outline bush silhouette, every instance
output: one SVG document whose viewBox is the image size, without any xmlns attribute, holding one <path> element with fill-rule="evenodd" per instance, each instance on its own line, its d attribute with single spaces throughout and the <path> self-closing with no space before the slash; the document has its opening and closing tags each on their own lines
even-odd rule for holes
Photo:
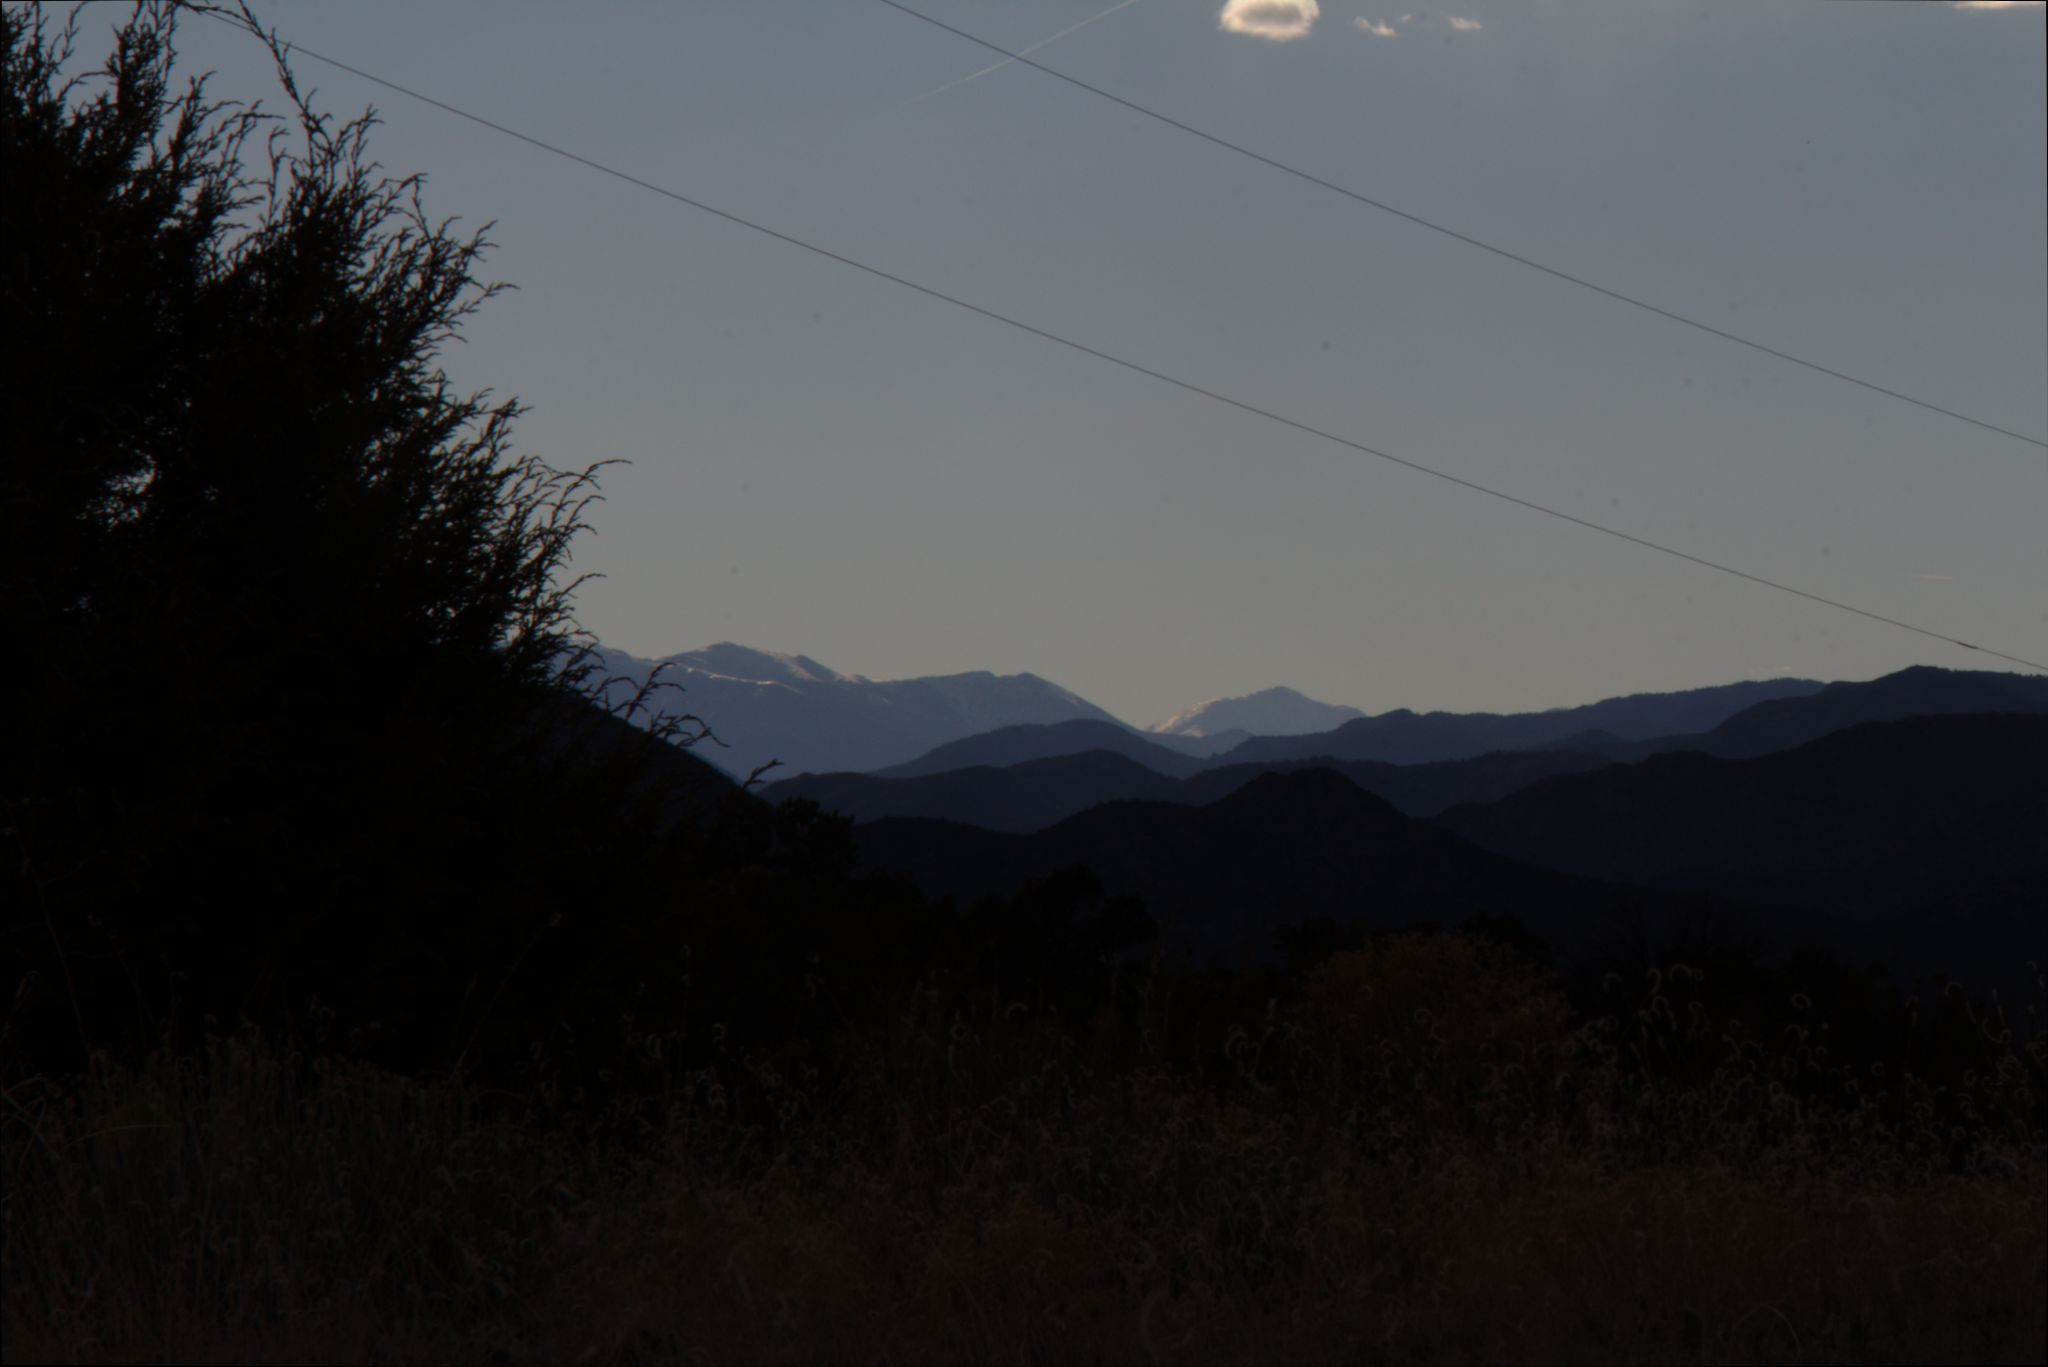
<svg viewBox="0 0 2048 1367">
<path fill-rule="evenodd" d="M 3 233 L 8 453 L 0 480 L 0 619 L 15 662 L 4 712 L 7 945 L 26 976 L 10 1022 L 15 1041 L 146 1039 L 214 1017 L 343 1014 L 343 1026 L 462 1047 L 522 964 L 546 963 L 559 985 L 574 976 L 561 954 L 594 931 L 576 917 L 615 916 L 673 882 L 674 823 L 648 801 L 647 773 L 680 774 L 681 755 L 612 744 L 600 780 L 581 741 L 606 718 L 586 703 L 566 558 L 595 492 L 596 465 L 564 471 L 513 448 L 517 401 L 456 391 L 437 358 L 496 285 L 479 275 L 487 239 L 427 215 L 420 176 L 388 177 L 369 156 L 372 115 L 339 124 L 309 107 L 274 43 L 289 110 L 282 118 L 173 82 L 176 6 L 148 4 L 125 19 L 99 72 L 67 77 L 77 35 L 33 8 L 5 12 Z M 597 864 L 611 869 L 602 898 L 585 887 Z"/>
<path fill-rule="evenodd" d="M 1520 1117 L 1528 1100 L 1552 1085 L 1568 1030 L 1568 1003 L 1545 973 L 1499 944 L 1472 935 L 1405 933 L 1372 938 L 1363 948 L 1331 956 L 1305 976 L 1291 1021 L 1299 1050 L 1295 1061 L 1304 1094 L 1323 1106 L 1402 1116 L 1404 1123 L 1433 1125 L 1451 1116 L 1482 1122 L 1494 1110 Z"/>
</svg>

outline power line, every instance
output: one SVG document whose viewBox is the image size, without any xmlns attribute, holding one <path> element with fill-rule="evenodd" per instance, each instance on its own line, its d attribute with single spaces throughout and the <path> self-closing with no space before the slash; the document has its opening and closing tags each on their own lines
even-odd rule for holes
<svg viewBox="0 0 2048 1367">
<path fill-rule="evenodd" d="M 893 0 L 878 0 L 894 10 L 1141 115 L 1293 177 L 1487 253 L 1655 315 L 1817 373 L 2028 444 L 2048 449 L 2047 441 L 1936 404 L 1752 340 L 1495 245 L 1348 188 L 1201 129 L 1031 59 L 1024 51 L 1018 53 Z"/>
<path fill-rule="evenodd" d="M 1350 439 L 1088 345 L 834 251 L 638 177 L 301 46 L 291 43 L 287 49 L 577 164 L 861 272 L 1121 368 L 1375 458 L 1570 523 L 1719 572 L 1961 648 L 2045 672 L 2048 666 L 1769 579 L 1550 507 Z"/>
<path fill-rule="evenodd" d="M 1115 5 L 1058 31 L 1021 49 L 1022 54 L 1037 51 L 1083 28 L 1101 21 L 1139 1 L 1137 0 L 1119 0 Z M 964 76 L 957 78 L 911 99 L 906 104 L 914 104 L 977 80 L 1010 64 L 1007 58 Z"/>
</svg>

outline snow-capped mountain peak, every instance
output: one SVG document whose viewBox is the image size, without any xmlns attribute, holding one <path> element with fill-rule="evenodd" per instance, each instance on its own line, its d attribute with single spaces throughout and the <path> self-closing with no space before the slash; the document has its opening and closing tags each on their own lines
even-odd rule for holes
<svg viewBox="0 0 2048 1367">
<path fill-rule="evenodd" d="M 1155 733 L 1199 737 L 1235 730 L 1257 735 L 1283 735 L 1313 733 L 1331 729 L 1367 714 L 1356 708 L 1319 702 L 1287 687 L 1271 687 L 1248 695 L 1210 700 L 1185 710 L 1147 729 Z"/>
<path fill-rule="evenodd" d="M 721 642 L 705 648 L 665 657 L 662 662 L 669 664 L 671 673 L 682 670 L 739 681 L 792 685 L 862 682 L 855 677 L 843 675 L 805 655 L 760 650 L 728 642 Z"/>
<path fill-rule="evenodd" d="M 841 673 L 808 656 L 769 651 L 725 642 L 651 661 L 613 650 L 602 651 L 602 664 L 622 686 L 645 678 L 658 663 L 668 665 L 662 679 L 681 688 L 652 700 L 666 712 L 694 714 L 710 725 L 720 744 L 704 743 L 696 753 L 731 773 L 743 775 L 770 759 L 781 761 L 780 774 L 874 769 L 912 759 L 943 743 L 1005 726 L 1054 723 L 1084 718 L 1123 724 L 1076 694 L 1032 674 L 998 675 L 984 671 L 883 681 Z"/>
</svg>

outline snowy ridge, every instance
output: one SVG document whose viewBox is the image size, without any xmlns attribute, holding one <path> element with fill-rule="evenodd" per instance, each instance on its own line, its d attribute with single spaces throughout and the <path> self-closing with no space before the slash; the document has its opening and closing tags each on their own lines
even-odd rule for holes
<svg viewBox="0 0 2048 1367">
<path fill-rule="evenodd" d="M 1254 735 L 1292 735 L 1326 731 L 1367 714 L 1356 708 L 1319 702 L 1287 687 L 1272 687 L 1244 696 L 1214 699 L 1189 708 L 1147 729 L 1155 733 L 1203 738 L 1227 731 L 1240 731 Z"/>
<path fill-rule="evenodd" d="M 705 720 L 721 744 L 700 744 L 697 755 L 738 776 L 772 760 L 779 761 L 778 777 L 804 772 L 864 771 L 906 761 L 949 741 L 1007 726 L 1088 719 L 1126 725 L 1075 693 L 1031 674 L 997 675 L 986 671 L 881 681 L 837 671 L 811 657 L 723 643 L 650 661 L 615 650 L 600 650 L 601 664 L 614 681 L 612 696 L 645 680 L 656 667 L 666 665 L 662 680 L 680 686 L 649 700 L 669 712 L 687 712 Z"/>
</svg>

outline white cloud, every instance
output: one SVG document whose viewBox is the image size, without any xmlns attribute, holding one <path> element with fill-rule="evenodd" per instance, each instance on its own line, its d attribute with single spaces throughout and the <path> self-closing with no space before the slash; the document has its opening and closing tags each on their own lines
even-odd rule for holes
<svg viewBox="0 0 2048 1367">
<path fill-rule="evenodd" d="M 1481 21 L 1475 19 L 1456 17 L 1449 17 L 1449 25 L 1455 31 L 1464 32 L 1479 31 L 1482 27 Z"/>
<path fill-rule="evenodd" d="M 1414 18 L 1413 14 L 1409 13 L 1404 13 L 1399 17 L 1399 22 L 1404 25 L 1412 22 Z"/>
<path fill-rule="evenodd" d="M 2021 8 L 2040 8 L 2047 0 L 1955 0 L 1954 7 L 1959 10 L 1999 10 Z"/>
<path fill-rule="evenodd" d="M 1392 26 L 1383 22 L 1371 20 L 1360 16 L 1354 20 L 1356 27 L 1365 32 L 1381 38 L 1393 38 L 1398 36 L 1398 31 Z"/>
<path fill-rule="evenodd" d="M 1227 31 L 1278 41 L 1286 41 L 1306 37 L 1321 14 L 1317 0 L 1227 0 L 1220 14 L 1220 27 Z"/>
</svg>

